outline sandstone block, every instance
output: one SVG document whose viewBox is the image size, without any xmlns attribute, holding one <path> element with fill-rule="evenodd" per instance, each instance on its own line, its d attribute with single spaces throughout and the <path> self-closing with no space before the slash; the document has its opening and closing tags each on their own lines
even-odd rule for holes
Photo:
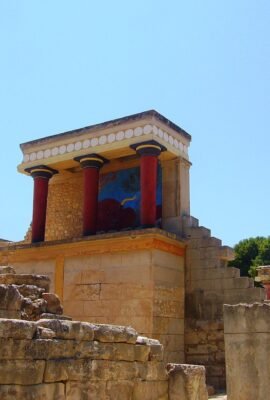
<svg viewBox="0 0 270 400">
<path fill-rule="evenodd" d="M 41 327 L 50 329 L 55 333 L 55 337 L 61 339 L 65 339 L 88 340 L 93 340 L 94 336 L 94 331 L 97 329 L 95 325 L 87 322 L 72 321 L 55 319 L 53 320 L 44 319 L 37 321 L 37 327 Z"/>
<path fill-rule="evenodd" d="M 208 400 L 208 395 L 207 390 L 205 382 L 205 368 L 201 366 L 182 364 L 168 364 L 169 382 L 169 399 L 172 400 Z"/>
<path fill-rule="evenodd" d="M 0 338 L 4 338 L 25 339 L 32 339 L 36 331 L 36 326 L 34 322 L 20 320 L 4 319 L 0 319 Z"/>
<path fill-rule="evenodd" d="M 137 361 L 145 362 L 148 361 L 150 354 L 150 346 L 140 345 L 135 345 L 135 351 L 134 349 L 135 354 L 134 355 L 134 359 Z"/>
<path fill-rule="evenodd" d="M 0 384 L 8 384 L 29 385 L 38 384 L 42 383 L 45 365 L 45 361 L 35 360 L 0 360 Z"/>
<path fill-rule="evenodd" d="M 1 400 L 13 400 L 17 399 L 26 400 L 66 400 L 65 393 L 65 387 L 63 383 L 54 383 L 50 384 L 43 384 L 23 386 L 21 385 L 0 385 L 0 396 Z"/>
<path fill-rule="evenodd" d="M 57 359 L 53 360 L 47 360 L 46 364 L 44 376 L 44 382 L 55 382 L 72 380 L 73 381 L 89 380 L 92 379 L 92 361 L 87 359 Z"/>
<path fill-rule="evenodd" d="M 92 360 L 92 372 L 91 379 L 96 380 L 133 380 L 139 376 L 139 369 L 136 363 L 134 363 L 123 361 L 118 361 L 96 360 Z"/>
</svg>

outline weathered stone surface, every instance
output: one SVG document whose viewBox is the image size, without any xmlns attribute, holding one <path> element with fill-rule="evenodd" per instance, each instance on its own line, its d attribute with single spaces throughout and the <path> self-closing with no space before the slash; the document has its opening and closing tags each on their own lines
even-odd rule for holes
<svg viewBox="0 0 270 400">
<path fill-rule="evenodd" d="M 86 400 L 101 400 L 106 399 L 106 382 L 96 381 L 90 381 L 86 382 L 86 381 L 81 382 L 75 381 L 70 381 L 66 383 L 66 400 L 75 400 L 79 399 Z"/>
<path fill-rule="evenodd" d="M 37 360 L 0 360 L 0 385 L 5 384 L 31 385 L 36 384 L 42 383 L 45 365 L 45 361 Z"/>
<path fill-rule="evenodd" d="M 138 381 L 134 383 L 133 400 L 169 400 L 168 391 L 168 382 L 166 381 L 160 381 L 162 382 L 154 381 L 155 382 L 147 381 Z M 179 398 L 179 400 L 182 399 L 183 398 Z"/>
<path fill-rule="evenodd" d="M 169 400 L 207 400 L 208 398 L 207 388 L 205 382 L 205 368 L 202 366 L 191 365 L 185 364 L 168 364 L 167 368 L 169 375 Z"/>
<path fill-rule="evenodd" d="M 20 320 L 4 319 L 0 319 L 0 338 L 4 338 L 25 339 L 32 339 L 36 331 L 36 326 L 34 322 Z"/>
<path fill-rule="evenodd" d="M 45 290 L 34 285 L 29 285 L 23 284 L 21 285 L 14 285 L 18 290 L 20 294 L 24 297 L 27 297 L 31 299 L 31 300 L 35 300 L 41 297 L 41 296 L 44 291 Z"/>
<path fill-rule="evenodd" d="M 46 311 L 47 304 L 45 300 L 41 298 L 32 301 L 30 298 L 24 298 L 23 302 L 22 303 L 22 319 L 30 320 L 34 321 L 40 319 L 40 315 Z"/>
<path fill-rule="evenodd" d="M 46 311 L 49 313 L 62 314 L 63 312 L 63 308 L 60 302 L 60 301 L 59 297 L 55 294 L 51 293 L 45 293 L 47 292 L 43 293 L 42 292 L 42 297 L 46 302 Z"/>
<path fill-rule="evenodd" d="M 18 291 L 15 286 L 11 285 L 0 284 L 0 309 L 5 310 L 20 310 L 23 298 Z"/>
<path fill-rule="evenodd" d="M 73 321 L 54 319 L 55 320 L 44 319 L 37 321 L 37 326 L 46 328 L 50 329 L 55 332 L 55 337 L 61 339 L 91 340 L 95 339 L 94 338 L 94 332 L 97 330 L 96 325 L 86 322 Z"/>
<path fill-rule="evenodd" d="M 103 342 L 116 342 L 131 343 L 135 344 L 137 339 L 138 334 L 134 329 L 130 327 L 113 325 L 101 324 L 97 324 L 96 327 L 94 336 L 95 340 L 97 340 Z"/>
<path fill-rule="evenodd" d="M 145 337 L 141 336 L 138 336 L 136 343 L 140 344 L 141 345 L 146 345 L 150 348 L 149 355 L 149 360 L 163 361 L 163 347 L 158 340 Z"/>
<path fill-rule="evenodd" d="M 227 388 L 228 399 L 233 400 L 239 400 L 250 399 L 263 400 L 269 398 L 270 385 L 269 380 L 270 368 L 269 364 L 270 348 L 270 308 L 268 304 L 258 304 L 241 304 L 234 306 L 225 305 L 224 309 L 226 366 Z"/>
<path fill-rule="evenodd" d="M 10 266 L 0 266 L 0 274 L 16 274 L 16 272 L 14 268 Z"/>
<path fill-rule="evenodd" d="M 134 386 L 134 382 L 125 380 L 120 380 L 122 381 L 108 381 L 106 386 L 107 398 L 109 400 L 114 400 L 120 397 L 121 395 L 121 400 L 128 400 L 132 399 L 133 388 Z"/>
<path fill-rule="evenodd" d="M 72 318 L 66 315 L 55 314 L 49 313 L 43 313 L 40 315 L 40 319 L 51 319 L 68 320 L 72 320 Z"/>
<path fill-rule="evenodd" d="M 48 328 L 41 327 L 37 327 L 36 338 L 45 339 L 52 339 L 56 337 L 56 335 L 54 331 Z"/>
<path fill-rule="evenodd" d="M 63 383 L 55 383 L 51 384 L 44 384 L 23 386 L 21 385 L 0 385 L 0 399 L 3 400 L 48 400 L 66 400 L 65 393 L 65 388 Z M 72 398 L 75 399 L 76 397 Z M 76 398 L 79 399 L 79 397 Z"/>
<path fill-rule="evenodd" d="M 48 292 L 49 290 L 50 280 L 47 276 L 43 275 L 25 274 L 16 274 L 10 273 L 8 274 L 0 275 L 0 284 L 6 284 L 23 285 L 21 284 L 30 285 L 34 285 L 44 289 Z"/>
</svg>

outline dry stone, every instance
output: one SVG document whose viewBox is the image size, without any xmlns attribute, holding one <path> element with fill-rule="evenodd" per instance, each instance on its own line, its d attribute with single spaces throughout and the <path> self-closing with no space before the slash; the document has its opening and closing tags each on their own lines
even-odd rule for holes
<svg viewBox="0 0 270 400">
<path fill-rule="evenodd" d="M 0 385 L 0 399 L 3 400 L 62 400 L 66 400 L 65 393 L 65 387 L 63 383 L 55 383 L 51 384 L 43 384 L 23 386 L 21 385 Z M 72 398 L 75 399 L 76 397 Z"/>
<path fill-rule="evenodd" d="M 59 297 L 55 294 L 51 293 L 45 293 L 42 293 L 42 297 L 46 302 L 46 311 L 49 313 L 60 314 L 60 316 L 63 312 L 63 308 L 60 302 L 60 301 Z"/>
<path fill-rule="evenodd" d="M 134 329 L 130 327 L 113 325 L 103 324 L 97 324 L 96 327 L 94 336 L 96 341 L 97 340 L 103 342 L 117 342 L 130 343 L 135 344 L 138 336 L 138 334 Z"/>
<path fill-rule="evenodd" d="M 48 293 L 49 289 L 50 281 L 49 277 L 44 275 L 24 274 L 19 274 L 9 273 L 7 274 L 0 274 L 0 284 L 4 284 L 11 285 L 11 284 L 18 285 L 26 284 L 27 285 L 34 285 L 41 288 L 45 289 Z"/>
<path fill-rule="evenodd" d="M 55 337 L 61 339 L 91 340 L 95 339 L 94 338 L 94 332 L 99 328 L 95 325 L 87 322 L 72 321 L 55 319 L 49 320 L 51 319 L 42 319 L 37 322 L 37 326 L 40 327 L 47 328 L 55 332 Z"/>
<path fill-rule="evenodd" d="M 16 272 L 14 268 L 10 266 L 0 266 L 0 274 L 15 274 Z"/>
<path fill-rule="evenodd" d="M 45 361 L 37 360 L 0 360 L 0 385 L 5 384 L 30 385 L 42 383 L 43 379 L 45 365 Z"/>
<path fill-rule="evenodd" d="M 179 365 L 175 364 L 168 364 L 167 368 L 169 373 L 169 400 L 207 400 L 208 398 L 207 388 L 205 382 L 205 368 L 202 366 L 183 364 Z"/>
<path fill-rule="evenodd" d="M 3 310 L 20 310 L 22 304 L 23 298 L 20 294 L 16 287 L 12 285 L 0 284 L 0 309 Z"/>
<path fill-rule="evenodd" d="M 36 326 L 34 322 L 20 320 L 6 319 L 0 319 L 0 338 L 4 338 L 25 339 L 32 339 L 36 331 Z"/>
</svg>

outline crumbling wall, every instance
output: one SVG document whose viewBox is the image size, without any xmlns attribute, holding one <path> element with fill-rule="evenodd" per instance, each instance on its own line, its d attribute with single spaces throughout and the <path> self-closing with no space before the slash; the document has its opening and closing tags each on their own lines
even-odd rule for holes
<svg viewBox="0 0 270 400">
<path fill-rule="evenodd" d="M 270 306 L 269 302 L 262 303 L 229 305 L 224 305 L 224 324 L 225 342 L 226 364 L 227 388 L 228 400 L 264 400 L 269 398 L 270 388 L 270 380 L 269 382 L 270 370 L 269 360 L 270 354 Z"/>
<path fill-rule="evenodd" d="M 228 261 L 234 258 L 233 252 L 231 248 L 222 245 L 221 240 L 212 237 L 209 229 L 199 226 L 199 221 L 191 217 L 187 217 L 184 222 L 186 236 L 188 240 L 188 245 L 186 253 L 185 287 L 186 291 L 185 296 L 186 307 L 185 312 L 185 348 L 186 362 L 205 365 L 207 374 L 207 383 L 217 388 L 226 388 L 225 368 L 224 337 L 223 322 L 223 303 L 236 304 L 242 302 L 262 301 L 265 295 L 263 288 L 255 288 L 252 278 L 240 277 L 239 269 L 227 266 Z"/>
<path fill-rule="evenodd" d="M 141 336 L 131 327 L 75 321 L 71 321 L 71 318 L 62 314 L 63 309 L 57 296 L 49 292 L 50 280 L 46 275 L 16 274 L 13 267 L 4 266 L 0 268 L 0 311 L 1 315 L 0 322 L 0 400 L 13 400 L 17 399 L 32 400 L 82 400 L 86 399 L 113 400 L 178 400 L 207 400 L 204 367 L 192 365 L 166 364 L 163 355 L 163 347 L 158 340 Z M 160 306 L 169 321 L 170 305 L 165 301 L 164 306 L 161 300 L 153 304 L 153 309 Z M 156 290 L 165 290 L 161 285 L 165 271 L 161 269 L 155 276 Z M 172 299 L 175 293 L 167 287 Z M 177 302 L 173 306 L 171 312 L 175 312 Z M 162 266 L 160 254 L 158 266 Z"/>
</svg>

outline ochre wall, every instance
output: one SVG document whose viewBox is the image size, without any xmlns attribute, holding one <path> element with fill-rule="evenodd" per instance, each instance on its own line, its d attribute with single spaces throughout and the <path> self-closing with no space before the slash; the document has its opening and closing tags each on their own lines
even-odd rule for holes
<svg viewBox="0 0 270 400">
<path fill-rule="evenodd" d="M 132 326 L 141 334 L 159 339 L 164 345 L 166 362 L 184 362 L 184 244 L 157 229 L 136 231 L 93 237 L 87 240 L 81 240 L 59 244 L 26 245 L 2 255 L 2 263 L 13 265 L 18 273 L 25 272 L 49 274 L 54 283 L 53 288 L 63 301 L 64 312 L 76 320 Z"/>
</svg>

